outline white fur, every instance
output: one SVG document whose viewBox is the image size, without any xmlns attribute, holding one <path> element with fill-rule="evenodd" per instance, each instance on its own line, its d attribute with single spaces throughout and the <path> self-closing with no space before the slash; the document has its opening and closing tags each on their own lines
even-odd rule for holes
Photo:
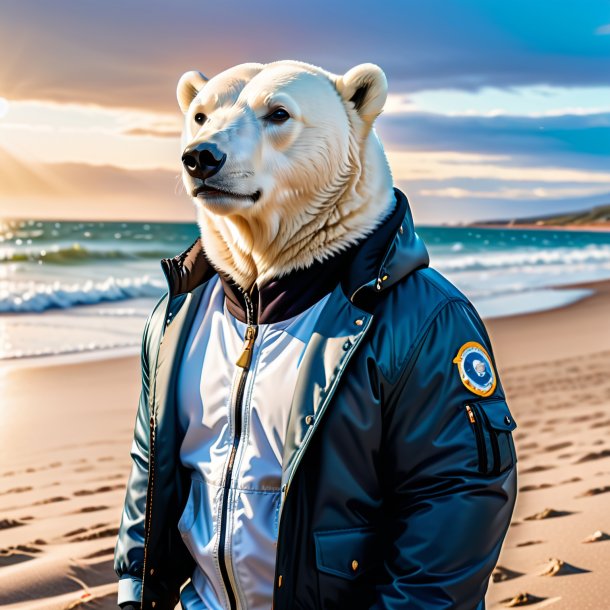
<svg viewBox="0 0 610 610">
<path fill-rule="evenodd" d="M 359 65 L 340 76 L 303 62 L 287 60 L 264 64 L 241 64 L 208 79 L 198 72 L 188 72 L 180 80 L 176 96 L 185 114 L 182 147 L 202 142 L 212 142 L 228 157 L 219 172 L 205 181 L 207 185 L 244 196 L 202 195 L 193 198 L 197 208 L 197 218 L 206 254 L 215 266 L 231 276 L 244 289 L 310 265 L 348 247 L 372 232 L 389 213 L 394 203 L 392 175 L 382 146 L 373 127 L 373 122 L 382 110 L 387 96 L 387 82 L 381 69 L 372 64 Z M 286 109 L 291 117 L 284 123 L 272 123 L 265 117 L 278 106 Z M 183 181 L 189 195 L 203 182 L 183 171 Z M 203 125 L 196 123 L 193 116 L 202 112 L 207 118 Z M 256 202 L 247 196 L 258 191 L 262 194 Z M 350 100 L 355 94 L 358 107 Z"/>
</svg>

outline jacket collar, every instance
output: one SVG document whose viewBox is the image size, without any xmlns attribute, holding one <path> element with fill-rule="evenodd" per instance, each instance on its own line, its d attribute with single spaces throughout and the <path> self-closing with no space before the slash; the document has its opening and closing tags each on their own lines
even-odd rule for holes
<svg viewBox="0 0 610 610">
<path fill-rule="evenodd" d="M 366 308 L 376 294 L 388 288 L 417 268 L 428 266 L 429 258 L 425 245 L 415 232 L 407 198 L 398 188 L 394 188 L 396 203 L 393 211 L 374 233 L 341 253 L 301 270 L 296 270 L 281 278 L 271 280 L 254 292 L 253 301 L 258 310 L 257 321 L 262 324 L 289 318 L 303 311 L 333 290 L 336 285 L 341 283 L 343 291 L 351 302 Z M 189 292 L 218 273 L 225 289 L 227 307 L 232 314 L 242 321 L 246 320 L 246 304 L 242 291 L 229 277 L 215 269 L 205 255 L 202 240 L 200 236 L 186 250 L 174 257 L 161 259 L 160 263 L 166 278 L 170 297 Z"/>
</svg>

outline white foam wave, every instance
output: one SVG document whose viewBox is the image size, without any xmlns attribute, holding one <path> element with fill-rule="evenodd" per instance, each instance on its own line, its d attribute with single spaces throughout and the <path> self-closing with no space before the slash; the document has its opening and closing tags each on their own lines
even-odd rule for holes
<svg viewBox="0 0 610 610">
<path fill-rule="evenodd" d="M 166 287 L 165 282 L 146 275 L 139 278 L 119 278 L 109 277 L 100 281 L 89 280 L 83 283 L 66 283 L 57 281 L 46 284 L 32 281 L 28 282 L 0 282 L 0 313 L 40 312 L 53 308 L 67 309 L 74 306 L 95 304 L 110 301 L 117 301 L 141 297 L 158 297 Z"/>
<path fill-rule="evenodd" d="M 604 246 L 588 246 L 581 248 L 564 248 L 533 250 L 507 251 L 492 253 L 481 252 L 464 256 L 456 255 L 452 256 L 442 255 L 432 256 L 432 265 L 441 271 L 467 271 L 551 265 L 563 265 L 567 266 L 579 264 L 610 262 L 610 247 Z"/>
</svg>

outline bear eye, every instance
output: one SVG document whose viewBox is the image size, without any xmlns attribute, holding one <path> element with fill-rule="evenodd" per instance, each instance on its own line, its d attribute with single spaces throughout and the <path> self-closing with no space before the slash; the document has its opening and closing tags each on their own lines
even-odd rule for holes
<svg viewBox="0 0 610 610">
<path fill-rule="evenodd" d="M 279 123 L 285 122 L 286 120 L 290 118 L 289 114 L 286 110 L 282 108 L 278 108 L 266 117 L 269 120 Z"/>
<path fill-rule="evenodd" d="M 195 113 L 194 119 L 196 123 L 201 125 L 202 124 L 205 122 L 206 118 L 205 114 L 201 113 L 197 113 L 196 115 Z"/>
</svg>

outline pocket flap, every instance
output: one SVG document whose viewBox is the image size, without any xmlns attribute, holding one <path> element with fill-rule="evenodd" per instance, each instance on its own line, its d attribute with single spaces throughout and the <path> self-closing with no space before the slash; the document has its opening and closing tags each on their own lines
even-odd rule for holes
<svg viewBox="0 0 610 610">
<path fill-rule="evenodd" d="M 477 407 L 485 414 L 492 428 L 502 431 L 509 432 L 515 429 L 517 425 L 513 417 L 505 400 L 501 399 L 494 399 L 492 400 L 480 401 L 476 403 Z"/>
<path fill-rule="evenodd" d="M 339 530 L 331 530 L 314 532 L 317 568 L 321 571 L 333 575 L 353 580 L 376 564 L 376 530 L 372 526 Z"/>
</svg>

